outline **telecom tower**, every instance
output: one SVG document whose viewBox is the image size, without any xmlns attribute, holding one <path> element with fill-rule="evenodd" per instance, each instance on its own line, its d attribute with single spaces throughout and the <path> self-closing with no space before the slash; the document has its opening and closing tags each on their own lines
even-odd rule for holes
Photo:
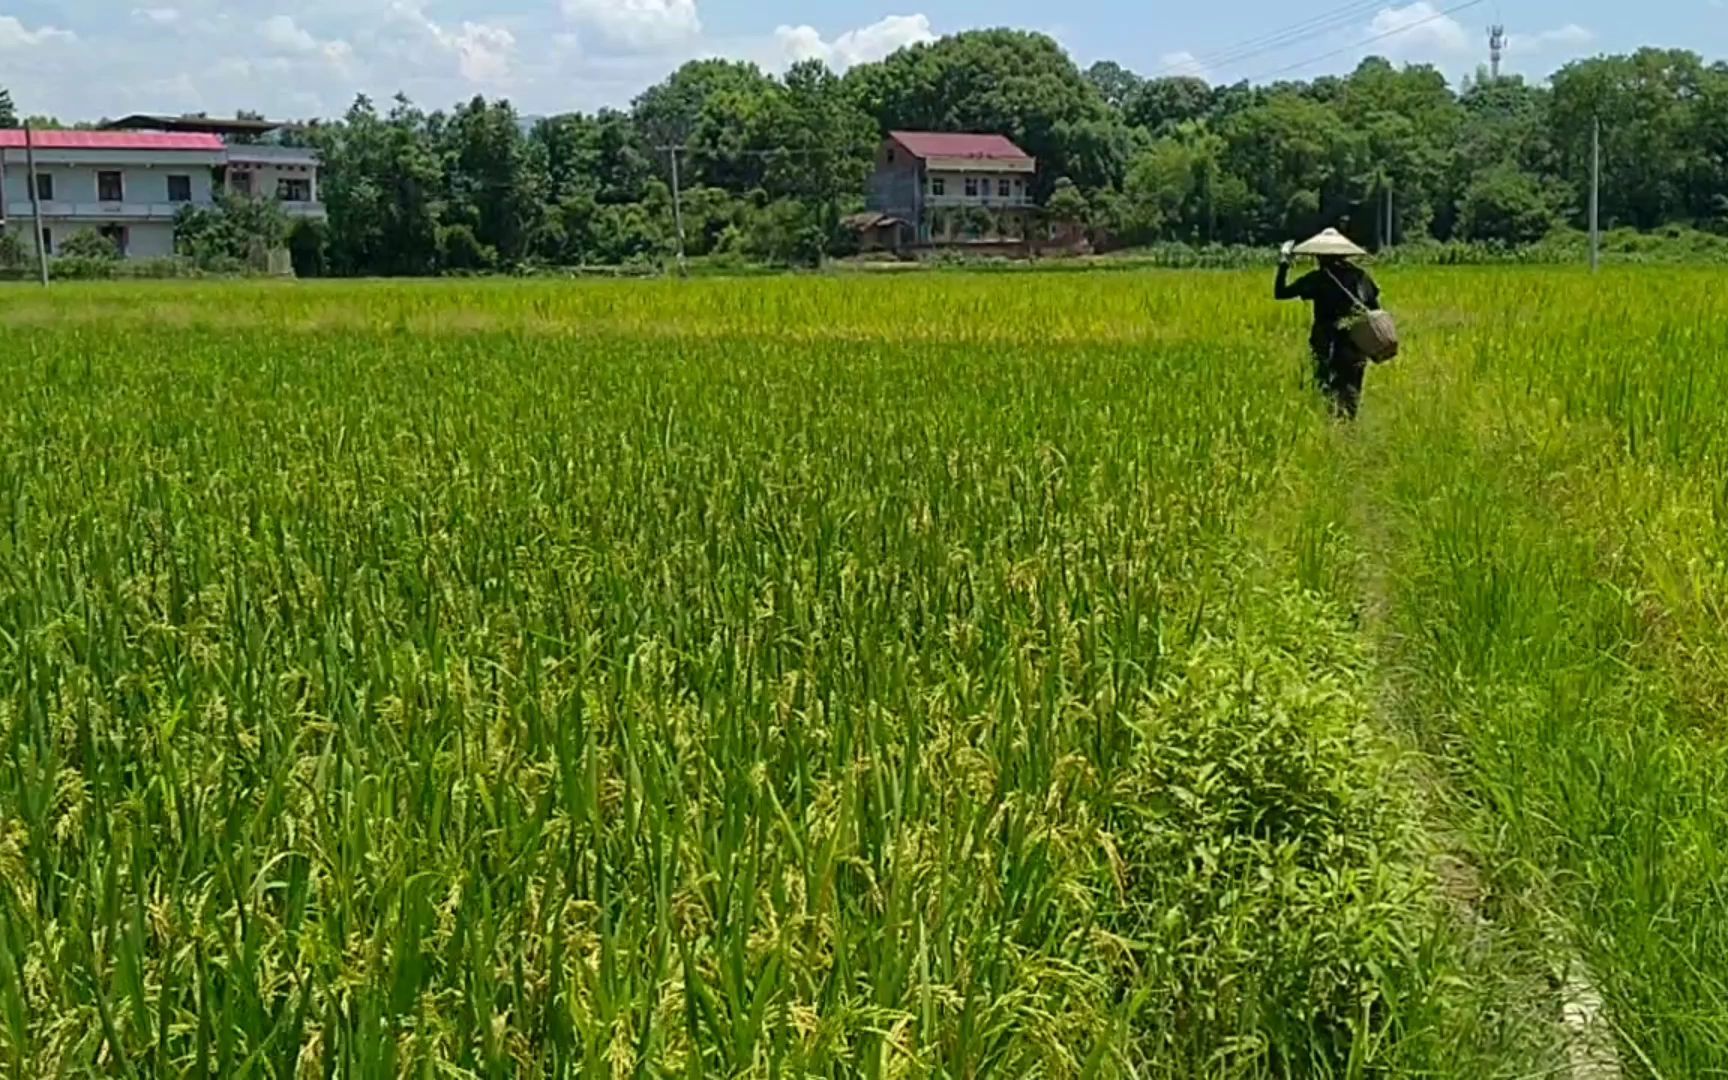
<svg viewBox="0 0 1728 1080">
<path fill-rule="evenodd" d="M 1490 55 L 1490 76 L 1492 81 L 1498 82 L 1500 77 L 1500 68 L 1506 41 L 1505 29 L 1503 25 L 1496 24 L 1489 28 Z"/>
</svg>

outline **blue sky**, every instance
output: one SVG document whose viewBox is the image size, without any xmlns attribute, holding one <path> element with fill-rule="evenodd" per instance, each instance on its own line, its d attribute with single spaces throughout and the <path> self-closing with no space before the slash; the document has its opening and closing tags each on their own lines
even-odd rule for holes
<svg viewBox="0 0 1728 1080">
<path fill-rule="evenodd" d="M 1221 0 L 1209 4 L 1151 5 L 1141 0 L 994 0 L 986 5 L 952 0 L 443 0 L 0 0 L 0 79 L 23 110 L 79 119 L 135 111 L 251 108 L 289 117 L 338 113 L 361 90 L 383 99 L 401 88 L 423 104 L 443 106 L 476 93 L 509 97 L 530 114 L 623 103 L 687 58 L 716 55 L 753 60 L 772 70 L 813 55 L 840 67 L 877 58 L 905 44 L 980 25 L 1009 25 L 1041 30 L 1057 38 L 1083 64 L 1111 58 L 1144 73 L 1191 72 L 1219 81 L 1348 70 L 1366 53 L 1437 64 L 1456 78 L 1472 70 L 1486 55 L 1485 27 L 1498 18 L 1511 34 L 1506 67 L 1538 77 L 1575 57 L 1651 44 L 1691 47 L 1713 58 L 1728 58 L 1728 0 L 1652 0 L 1636 5 L 1598 0 L 1483 0 L 1464 10 L 1448 10 L 1463 0 Z M 1305 32 L 1278 48 L 1253 46 L 1299 23 Z"/>
</svg>

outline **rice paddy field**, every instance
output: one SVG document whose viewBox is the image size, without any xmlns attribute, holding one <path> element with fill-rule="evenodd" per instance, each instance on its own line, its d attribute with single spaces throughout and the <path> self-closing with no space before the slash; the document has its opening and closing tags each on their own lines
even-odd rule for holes
<svg viewBox="0 0 1728 1080">
<path fill-rule="evenodd" d="M 1333 424 L 1305 385 L 1305 309 L 1271 302 L 1270 272 L 798 278 L 655 283 L 151 284 L 7 288 L 0 301 L 0 1072 L 7 1076 L 432 1077 L 1700 1077 L 1728 1075 L 1728 306 L 1719 270 L 1390 270 L 1380 275 L 1406 354 L 1371 373 L 1361 422 Z"/>
</svg>

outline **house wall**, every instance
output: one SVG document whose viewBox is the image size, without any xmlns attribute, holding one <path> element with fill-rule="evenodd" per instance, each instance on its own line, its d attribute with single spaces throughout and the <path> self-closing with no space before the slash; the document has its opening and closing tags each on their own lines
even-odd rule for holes
<svg viewBox="0 0 1728 1080">
<path fill-rule="evenodd" d="M 168 177 L 174 174 L 190 178 L 191 203 L 208 206 L 213 200 L 213 170 L 208 164 L 166 165 L 117 165 L 54 163 L 38 162 L 37 173 L 53 177 L 53 204 L 112 205 L 99 199 L 98 173 L 108 171 L 119 171 L 122 179 L 122 204 L 169 204 Z M 28 169 L 23 163 L 9 160 L 5 164 L 4 188 L 9 218 L 18 215 L 17 204 L 24 203 L 24 213 L 29 213 Z M 63 216 L 71 211 L 45 206 L 44 215 Z"/>
<path fill-rule="evenodd" d="M 64 244 L 74 235 L 85 230 L 97 231 L 106 225 L 118 225 L 127 229 L 126 257 L 130 259 L 162 258 L 174 255 L 174 225 L 170 222 L 144 222 L 122 221 L 106 222 L 44 218 L 43 226 L 49 234 L 49 250 L 52 255 L 61 254 Z M 7 227 L 19 237 L 24 252 L 34 256 L 36 248 L 36 234 L 32 223 L 27 220 L 12 219 Z"/>
<path fill-rule="evenodd" d="M 50 251 L 57 253 L 74 234 L 111 225 L 127 228 L 127 258 L 157 258 L 173 254 L 174 218 L 187 205 L 211 206 L 214 190 L 212 154 L 187 155 L 188 160 L 177 160 L 170 155 L 124 155 L 129 160 L 115 161 L 85 152 L 38 152 L 37 174 L 52 177 L 52 198 L 41 201 L 43 225 L 50 235 Z M 28 166 L 23 151 L 7 150 L 0 157 L 0 183 L 8 225 L 32 254 L 36 250 Z M 104 201 L 99 196 L 98 173 L 117 170 L 121 175 L 121 199 Z M 170 176 L 188 177 L 190 200 L 173 202 L 168 191 Z"/>
<path fill-rule="evenodd" d="M 974 206 L 995 207 L 1026 206 L 1032 203 L 1031 178 L 1019 173 L 978 170 L 965 172 L 957 171 L 933 171 L 928 174 L 925 189 L 928 203 L 932 206 Z M 966 183 L 969 178 L 979 187 L 975 195 L 966 195 Z M 1007 182 L 1009 195 L 1001 195 L 1001 184 Z M 939 197 L 935 192 L 940 179 L 943 192 Z"/>
<path fill-rule="evenodd" d="M 917 221 L 923 204 L 923 189 L 920 166 L 915 160 L 905 159 L 890 163 L 879 159 L 878 166 L 870 179 L 867 191 L 867 209 L 903 218 L 909 221 Z"/>
<path fill-rule="evenodd" d="M 227 174 L 230 190 L 255 198 L 277 198 L 281 181 L 286 179 L 308 181 L 310 196 L 305 202 L 318 202 L 320 198 L 315 167 L 304 165 L 235 161 L 228 166 Z M 253 183 L 250 191 L 242 191 L 239 186 L 240 178 L 249 172 Z"/>
</svg>

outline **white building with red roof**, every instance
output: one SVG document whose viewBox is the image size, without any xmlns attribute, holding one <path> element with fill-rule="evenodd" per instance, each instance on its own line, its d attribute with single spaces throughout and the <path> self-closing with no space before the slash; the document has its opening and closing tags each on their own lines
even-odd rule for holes
<svg viewBox="0 0 1728 1080">
<path fill-rule="evenodd" d="M 875 245 L 893 248 L 1017 244 L 1029 239 L 1033 212 L 1036 160 L 1003 135 L 891 131 L 879 149 L 867 196 L 868 220 L 857 223 Z"/>
<path fill-rule="evenodd" d="M 163 118 L 158 126 L 172 130 L 47 130 L 29 134 L 36 167 L 34 182 L 42 219 L 42 238 L 51 255 L 73 234 L 90 229 L 110 239 L 125 258 L 153 258 L 174 255 L 174 220 L 186 206 L 213 206 L 221 189 L 246 197 L 278 199 L 290 216 L 320 218 L 325 215 L 317 191 L 317 157 L 311 149 L 238 142 L 231 146 L 219 131 L 224 122 L 179 126 Z M 0 222 L 23 239 L 26 250 L 34 251 L 33 205 L 24 130 L 0 128 Z"/>
</svg>

